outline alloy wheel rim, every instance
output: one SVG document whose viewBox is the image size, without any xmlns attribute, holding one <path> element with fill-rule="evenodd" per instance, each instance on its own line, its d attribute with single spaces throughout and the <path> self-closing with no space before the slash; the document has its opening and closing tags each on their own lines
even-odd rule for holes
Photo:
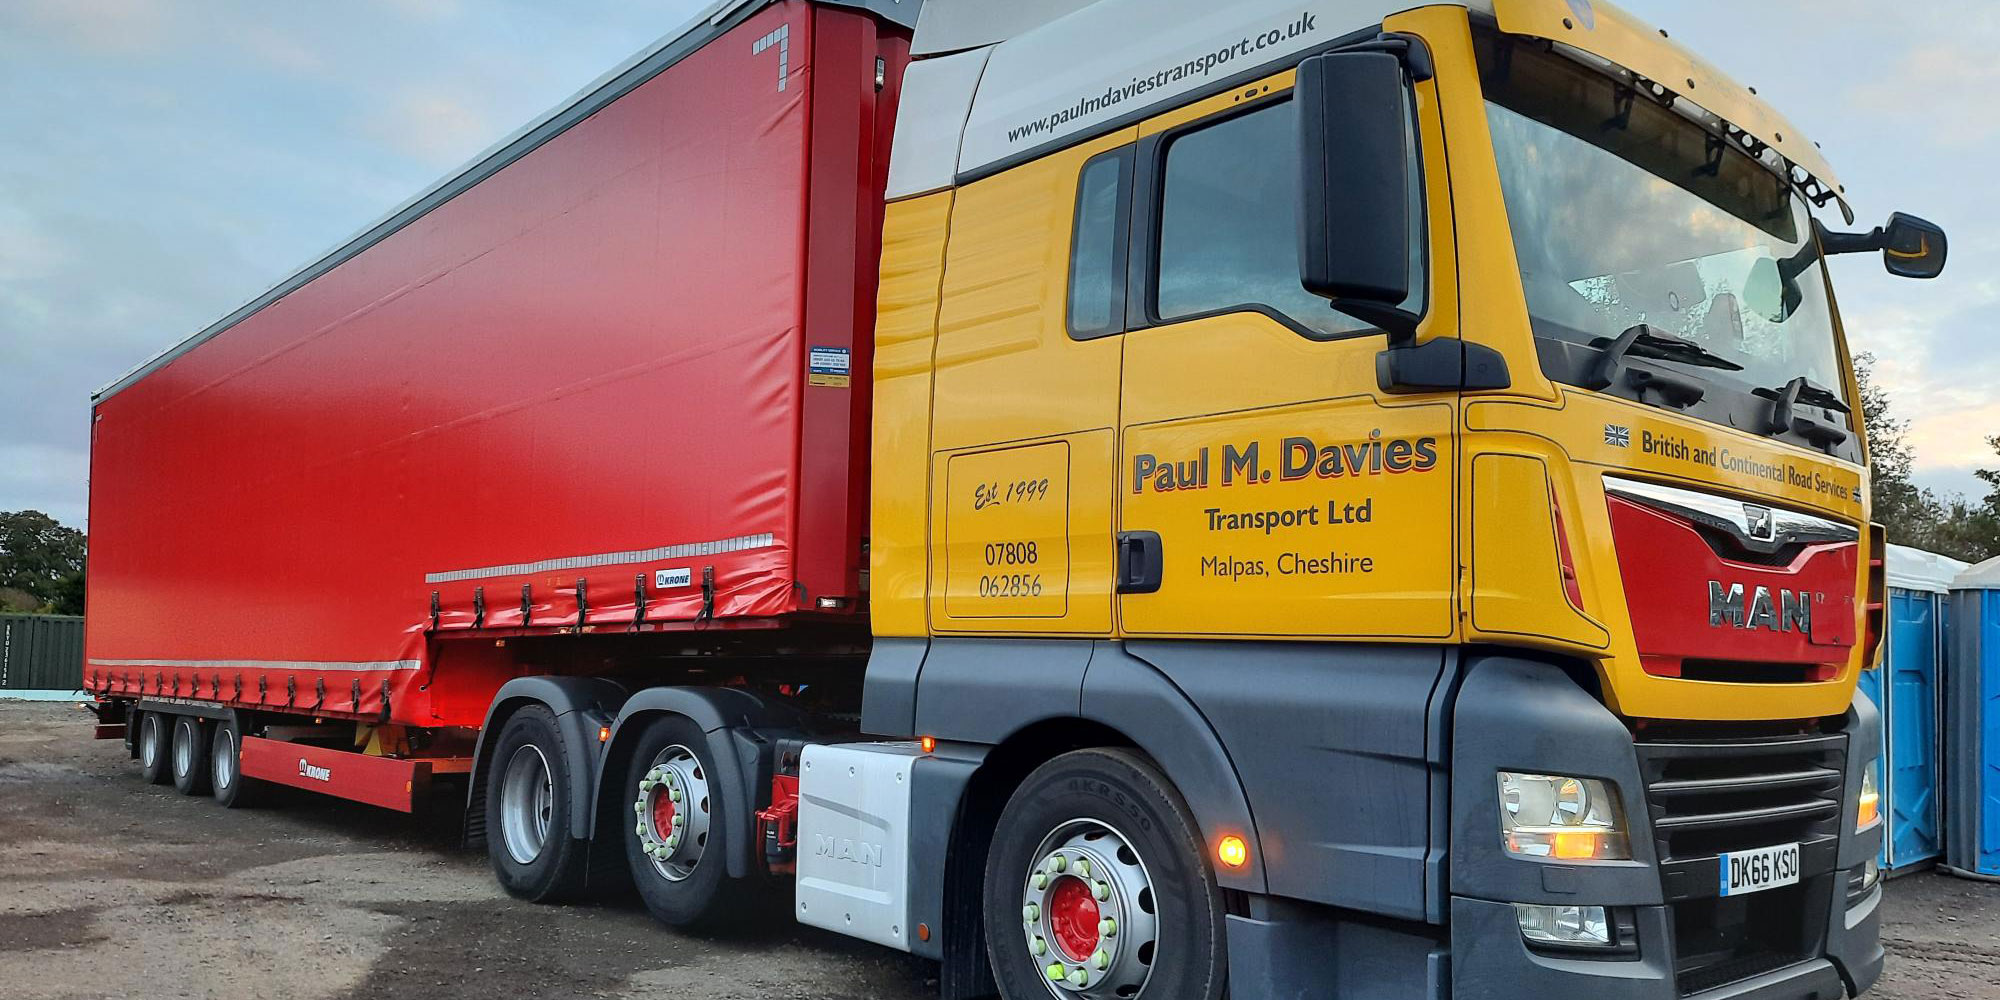
<svg viewBox="0 0 2000 1000">
<path fill-rule="evenodd" d="M 526 865 L 535 861 L 546 847 L 553 816 L 553 791 L 551 771 L 544 755 L 534 744 L 523 744 L 510 757 L 502 780 L 501 803 L 502 837 L 510 857 L 518 864 Z"/>
<path fill-rule="evenodd" d="M 236 764 L 236 745 L 233 733 L 225 728 L 222 732 L 220 752 L 216 753 L 213 762 L 213 775 L 214 783 L 217 788 L 226 788 L 234 781 Z"/>
<path fill-rule="evenodd" d="M 1022 915 L 1025 945 L 1051 994 L 1060 1000 L 1123 1000 L 1141 995 L 1156 960 L 1159 931 L 1157 901 L 1147 869 L 1131 842 L 1113 827 L 1093 819 L 1076 819 L 1060 825 L 1039 846 L 1023 884 Z"/>
<path fill-rule="evenodd" d="M 194 752 L 192 734 L 185 736 L 177 735 L 173 742 L 172 752 L 175 774 L 182 776 L 190 774 L 192 770 Z M 177 733 L 184 726 L 177 724 L 176 729 Z"/>
<path fill-rule="evenodd" d="M 648 855 L 656 873 L 669 882 L 678 882 L 690 877 L 704 855 L 712 816 L 710 794 L 705 772 L 695 754 L 685 746 L 675 745 L 662 749 L 640 781 L 634 804 L 635 832 L 643 852 Z"/>
</svg>

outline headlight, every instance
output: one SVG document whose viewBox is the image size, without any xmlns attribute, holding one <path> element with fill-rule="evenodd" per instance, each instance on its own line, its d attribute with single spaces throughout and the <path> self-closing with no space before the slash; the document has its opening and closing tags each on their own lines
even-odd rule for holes
<svg viewBox="0 0 2000 1000">
<path fill-rule="evenodd" d="M 1517 919 L 1523 937 L 1531 943 L 1572 947 L 1609 947 L 1614 944 L 1606 909 L 1600 906 L 1546 905 L 1516 903 Z"/>
<path fill-rule="evenodd" d="M 1501 771 L 1498 776 L 1503 841 L 1507 852 L 1516 856 L 1567 861 L 1629 860 L 1629 841 L 1612 784 L 1600 780 Z"/>
<path fill-rule="evenodd" d="M 1879 784 L 1878 774 L 1880 762 L 1879 758 L 1868 763 L 1863 774 L 1856 809 L 1856 833 L 1865 832 L 1881 820 Z"/>
</svg>

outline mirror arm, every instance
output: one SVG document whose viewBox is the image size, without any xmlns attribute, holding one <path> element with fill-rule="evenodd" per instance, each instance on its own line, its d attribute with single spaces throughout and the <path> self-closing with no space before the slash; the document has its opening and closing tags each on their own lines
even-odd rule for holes
<svg viewBox="0 0 2000 1000">
<path fill-rule="evenodd" d="M 1815 220 L 1814 225 L 1817 230 L 1823 254 L 1828 256 L 1853 253 L 1873 252 L 1885 249 L 1888 245 L 1888 234 L 1884 228 L 1878 227 L 1866 233 L 1850 233 L 1829 231 Z"/>
<path fill-rule="evenodd" d="M 1392 346 L 1406 345 L 1414 342 L 1422 316 L 1397 307 L 1372 301 L 1335 299 L 1330 301 L 1333 309 L 1377 328 L 1388 334 L 1389 341 Z"/>
</svg>

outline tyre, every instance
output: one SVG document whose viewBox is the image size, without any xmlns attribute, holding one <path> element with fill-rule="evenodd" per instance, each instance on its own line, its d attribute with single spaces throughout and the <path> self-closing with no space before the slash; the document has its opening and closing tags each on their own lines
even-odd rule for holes
<svg viewBox="0 0 2000 1000">
<path fill-rule="evenodd" d="M 1126 750 L 1094 749 L 1064 754 L 1034 771 L 1011 797 L 997 825 L 986 869 L 983 905 L 988 956 L 1003 995 L 1010 1000 L 1218 1000 L 1227 986 L 1223 899 L 1209 872 L 1204 838 L 1187 808 L 1163 774 L 1146 758 Z"/>
<path fill-rule="evenodd" d="M 204 730 L 202 720 L 192 716 L 179 716 L 174 719 L 171 731 L 170 768 L 173 785 L 183 795 L 198 795 L 207 793 L 209 788 L 208 735 Z"/>
<path fill-rule="evenodd" d="M 666 715 L 652 721 L 641 734 L 623 775 L 621 801 L 631 803 L 622 835 L 633 882 L 648 910 L 660 921 L 674 927 L 715 926 L 732 922 L 743 914 L 745 898 L 754 895 L 756 887 L 728 877 L 723 837 L 726 803 L 720 795 L 711 795 L 714 767 L 706 736 L 695 723 L 679 715 Z"/>
<path fill-rule="evenodd" d="M 141 765 L 143 778 L 151 784 L 165 784 L 172 778 L 168 762 L 170 755 L 170 729 L 173 717 L 150 711 L 140 714 L 136 722 L 138 726 L 138 758 Z"/>
<path fill-rule="evenodd" d="M 510 895 L 534 902 L 551 902 L 574 897 L 582 890 L 587 872 L 587 842 L 571 836 L 571 792 L 578 778 L 552 712 L 542 705 L 532 705 L 515 712 L 502 728 L 486 767 L 485 815 L 489 860 L 498 881 Z"/>
<path fill-rule="evenodd" d="M 226 808 L 240 808 L 253 804 L 257 781 L 243 776 L 241 772 L 241 742 L 240 723 L 233 717 L 214 723 L 210 746 L 210 780 L 211 792 L 216 801 Z"/>
</svg>

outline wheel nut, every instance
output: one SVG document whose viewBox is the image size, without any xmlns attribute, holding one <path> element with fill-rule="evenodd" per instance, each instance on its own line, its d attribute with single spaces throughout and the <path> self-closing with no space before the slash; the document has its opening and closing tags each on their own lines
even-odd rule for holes
<svg viewBox="0 0 2000 1000">
<path fill-rule="evenodd" d="M 1046 873 L 1042 872 L 1036 872 L 1031 879 L 1031 883 L 1034 889 L 1038 891 L 1046 890 L 1048 883 L 1048 877 Z"/>
<path fill-rule="evenodd" d="M 672 787 L 669 792 L 669 798 L 671 802 L 678 803 L 682 801 L 683 795 L 678 787 Z"/>
<path fill-rule="evenodd" d="M 646 825 L 642 822 L 636 825 L 636 834 L 643 839 L 647 833 Z"/>
<path fill-rule="evenodd" d="M 1102 881 L 1094 882 L 1094 894 L 1096 899 L 1101 902 L 1109 900 L 1111 893 L 1108 883 Z"/>
<path fill-rule="evenodd" d="M 1103 970 L 1107 969 L 1110 963 L 1110 957 L 1106 951 L 1100 950 L 1094 953 L 1091 961 L 1093 967 L 1099 970 Z"/>
<path fill-rule="evenodd" d="M 642 792 L 650 792 L 658 783 L 650 778 L 645 778 L 639 783 L 639 787 Z"/>
<path fill-rule="evenodd" d="M 1044 938 L 1037 936 L 1031 941 L 1030 946 L 1031 953 L 1038 957 L 1045 955 L 1047 951 L 1047 945 Z"/>
<path fill-rule="evenodd" d="M 681 837 L 677 833 L 669 836 L 666 841 L 666 848 L 669 850 L 678 849 Z"/>
<path fill-rule="evenodd" d="M 1023 911 L 1023 918 L 1025 923 L 1034 923 L 1039 921 L 1040 917 L 1040 909 L 1035 903 L 1029 903 L 1024 906 Z"/>
<path fill-rule="evenodd" d="M 1063 965 L 1059 963 L 1053 963 L 1046 968 L 1046 975 L 1052 981 L 1062 981 L 1065 977 L 1065 969 Z"/>
<path fill-rule="evenodd" d="M 1065 856 L 1057 854 L 1051 857 L 1049 861 L 1049 866 L 1052 871 L 1059 873 L 1066 871 L 1068 864 L 1068 860 Z"/>
<path fill-rule="evenodd" d="M 1088 971 L 1082 968 L 1078 968 L 1070 972 L 1068 978 L 1068 982 L 1073 986 L 1080 989 L 1087 987 L 1090 980 Z"/>
<path fill-rule="evenodd" d="M 1079 859 L 1076 863 L 1076 868 L 1079 875 L 1086 878 L 1090 877 L 1091 871 L 1091 862 L 1087 859 Z"/>
<path fill-rule="evenodd" d="M 1099 933 L 1101 937 L 1108 938 L 1115 937 L 1117 932 L 1117 924 L 1114 918 L 1104 918 L 1099 925 Z"/>
<path fill-rule="evenodd" d="M 646 803 L 643 801 L 634 802 L 634 812 L 640 814 L 644 814 L 646 810 Z"/>
</svg>

